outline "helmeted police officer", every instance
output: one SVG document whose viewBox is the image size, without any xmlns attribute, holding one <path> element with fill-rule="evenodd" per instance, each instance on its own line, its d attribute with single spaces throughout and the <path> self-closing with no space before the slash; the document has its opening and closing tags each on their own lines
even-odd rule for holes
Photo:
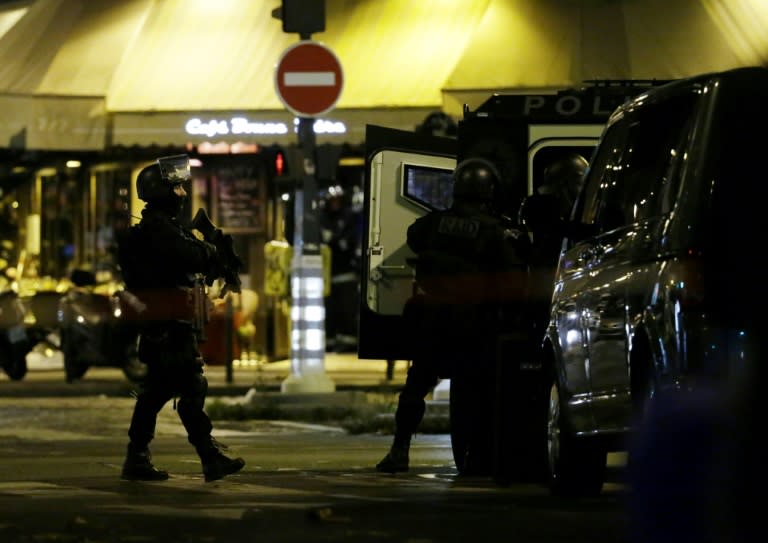
<svg viewBox="0 0 768 543">
<path fill-rule="evenodd" d="M 494 339 L 503 321 L 502 312 L 506 303 L 514 304 L 522 299 L 525 282 L 525 266 L 519 253 L 519 243 L 525 242 L 520 231 L 512 228 L 494 209 L 493 205 L 500 176 L 494 163 L 476 156 L 459 162 L 454 172 L 453 201 L 449 209 L 431 212 L 419 218 L 407 229 L 407 244 L 416 253 L 415 276 L 419 293 L 407 302 L 403 317 L 413 356 L 404 387 L 399 395 L 392 446 L 387 454 L 376 466 L 378 471 L 394 473 L 408 470 L 410 441 L 422 420 L 425 410 L 425 397 L 441 378 L 450 377 L 472 365 L 470 370 L 486 375 L 484 366 L 493 362 Z"/>
<path fill-rule="evenodd" d="M 537 190 L 537 195 L 552 195 L 559 203 L 560 216 L 564 220 L 568 220 L 583 183 L 584 177 L 589 165 L 588 161 L 581 154 L 574 152 L 568 152 L 547 166 L 543 172 L 543 181 Z"/>
<path fill-rule="evenodd" d="M 140 328 L 139 356 L 148 367 L 146 379 L 137 397 L 128 433 L 130 439 L 121 477 L 128 480 L 165 480 L 170 475 L 152 464 L 149 445 L 154 436 L 157 414 L 169 400 L 178 397 L 177 410 L 190 442 L 195 448 L 201 460 L 205 481 L 216 480 L 241 470 L 246 462 L 240 458 L 231 459 L 222 453 L 225 447 L 212 437 L 212 422 L 203 409 L 208 385 L 203 369 L 203 361 L 198 348 L 195 307 L 199 308 L 200 300 L 193 301 L 192 297 L 201 275 L 209 283 L 221 275 L 215 246 L 197 238 L 191 230 L 181 224 L 178 217 L 187 197 L 183 184 L 190 177 L 189 160 L 185 154 L 162 158 L 141 170 L 136 183 L 138 197 L 146 203 L 140 222 L 131 227 L 119 243 L 119 261 L 127 290 L 136 296 L 140 303 L 136 310 Z"/>
<path fill-rule="evenodd" d="M 531 272 L 528 293 L 530 318 L 528 322 L 534 327 L 530 335 L 538 339 L 542 338 L 549 319 L 549 309 L 558 259 L 567 227 L 570 222 L 572 210 L 581 188 L 589 163 L 583 156 L 574 152 L 567 152 L 548 165 L 543 171 L 542 182 L 535 193 L 525 198 L 521 204 L 518 218 L 519 222 L 529 233 L 532 242 L 527 257 Z"/>
</svg>

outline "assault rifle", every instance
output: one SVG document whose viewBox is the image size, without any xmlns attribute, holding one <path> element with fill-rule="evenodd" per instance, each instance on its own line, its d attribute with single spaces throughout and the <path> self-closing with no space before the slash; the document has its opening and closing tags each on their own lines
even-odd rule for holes
<svg viewBox="0 0 768 543">
<path fill-rule="evenodd" d="M 220 294 L 222 298 L 230 291 L 237 293 L 241 293 L 241 284 L 239 272 L 243 265 L 242 261 L 235 251 L 233 245 L 233 237 L 229 234 L 224 234 L 222 230 L 213 224 L 206 212 L 204 208 L 199 208 L 191 223 L 191 227 L 202 233 L 204 240 L 216 246 L 219 257 L 219 263 L 222 269 L 221 277 L 225 280 L 225 284 Z"/>
</svg>

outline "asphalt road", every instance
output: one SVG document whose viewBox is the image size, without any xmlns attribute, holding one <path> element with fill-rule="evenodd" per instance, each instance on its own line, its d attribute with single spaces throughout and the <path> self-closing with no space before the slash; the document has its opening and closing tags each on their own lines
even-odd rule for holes
<svg viewBox="0 0 768 543">
<path fill-rule="evenodd" d="M 0 541 L 7 543 L 64 541 L 81 542 L 308 542 L 326 541 L 405 542 L 495 541 L 542 542 L 583 541 L 592 543 L 630 541 L 625 489 L 618 474 L 599 498 L 577 501 L 555 500 L 539 485 L 496 486 L 490 479 L 458 477 L 452 464 L 449 435 L 416 435 L 411 454 L 412 469 L 408 474 L 389 475 L 377 473 L 373 467 L 390 444 L 390 436 L 375 434 L 350 435 L 335 427 L 276 421 L 218 421 L 214 434 L 248 463 L 242 472 L 221 481 L 204 483 L 197 458 L 170 403 L 161 413 L 153 449 L 155 463 L 173 473 L 170 481 L 154 483 L 123 482 L 119 478 L 132 402 L 132 398 L 98 395 L 75 397 L 0 397 Z"/>
</svg>

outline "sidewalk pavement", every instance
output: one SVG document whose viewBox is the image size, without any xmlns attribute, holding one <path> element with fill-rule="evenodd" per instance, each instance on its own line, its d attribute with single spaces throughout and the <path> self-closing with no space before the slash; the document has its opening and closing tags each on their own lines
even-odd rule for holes
<svg viewBox="0 0 768 543">
<path fill-rule="evenodd" d="M 210 402 L 220 401 L 229 404 L 251 405 L 257 408 L 266 406 L 284 413 L 289 420 L 317 420 L 317 413 L 326 409 L 357 410 L 363 413 L 396 403 L 399 392 L 404 384 L 409 365 L 408 361 L 397 360 L 390 369 L 386 360 L 359 359 L 354 353 L 325 353 L 324 366 L 326 376 L 334 383 L 335 389 L 332 393 L 283 393 L 280 386 L 289 377 L 293 377 L 291 360 L 240 364 L 233 364 L 231 368 L 221 365 L 206 365 L 205 372 L 209 386 L 207 397 Z M 28 357 L 29 371 L 22 381 L 13 381 L 0 371 L 0 397 L 20 397 L 32 398 L 105 396 L 126 398 L 135 394 L 135 387 L 118 368 L 91 367 L 80 380 L 67 384 L 60 353 L 55 353 L 42 359 Z M 436 428 L 446 428 L 449 420 L 448 381 L 442 381 L 427 399 L 425 422 Z M 394 424 L 394 413 L 388 408 L 377 416 Z"/>
<path fill-rule="evenodd" d="M 299 413 L 311 413 L 313 409 L 332 406 L 356 409 L 385 402 L 394 403 L 404 383 L 409 365 L 409 361 L 397 360 L 390 369 L 386 360 L 359 359 L 354 353 L 325 353 L 324 367 L 327 377 L 334 383 L 335 391 L 330 393 L 282 393 L 281 388 L 283 381 L 292 376 L 291 360 L 240 364 L 233 364 L 231 368 L 221 365 L 206 365 L 205 372 L 209 384 L 208 399 L 212 401 L 221 400 L 227 403 L 238 403 L 256 405 L 263 403 L 290 411 L 300 418 Z M 90 396 L 129 397 L 135 394 L 135 387 L 118 368 L 91 367 L 81 379 L 70 383 L 66 382 L 60 352 L 49 356 L 28 358 L 29 371 L 21 381 L 13 381 L 0 371 L 0 397 L 85 397 Z M 448 381 L 442 381 L 427 399 L 427 417 L 448 421 Z"/>
<path fill-rule="evenodd" d="M 399 390 L 404 384 L 409 361 L 395 361 L 390 376 L 387 370 L 387 361 L 360 359 L 353 353 L 326 353 L 324 360 L 325 373 L 334 384 L 337 391 L 367 389 Z M 291 360 L 280 360 L 280 361 L 234 366 L 232 370 L 233 383 L 246 385 L 250 388 L 267 391 L 279 391 L 284 380 L 293 374 Z M 225 366 L 209 366 L 205 369 L 209 379 L 209 387 L 227 387 L 227 370 Z"/>
<path fill-rule="evenodd" d="M 54 355 L 45 359 L 28 359 L 30 368 L 26 376 L 20 381 L 13 381 L 0 371 L 0 396 L 65 396 L 102 394 L 109 395 L 129 395 L 133 387 L 118 368 L 93 367 L 88 370 L 82 379 L 67 384 L 59 355 Z M 397 393 L 404 383 L 408 365 L 408 361 L 395 361 L 390 379 L 387 372 L 387 361 L 360 359 L 353 353 L 326 353 L 324 361 L 325 373 L 334 384 L 337 392 L 362 390 Z M 252 388 L 258 392 L 279 393 L 283 381 L 292 375 L 291 360 L 245 364 L 234 363 L 230 370 L 225 365 L 207 365 L 205 371 L 209 384 L 209 397 L 246 395 Z"/>
</svg>

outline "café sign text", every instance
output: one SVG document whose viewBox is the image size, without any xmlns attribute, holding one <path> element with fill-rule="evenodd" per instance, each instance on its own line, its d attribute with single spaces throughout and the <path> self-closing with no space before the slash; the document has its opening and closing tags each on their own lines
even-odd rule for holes
<svg viewBox="0 0 768 543">
<path fill-rule="evenodd" d="M 204 120 L 196 117 L 188 120 L 185 125 L 186 134 L 205 136 L 211 138 L 216 136 L 233 135 L 283 135 L 289 132 L 288 124 L 281 122 L 252 121 L 244 117 L 233 117 L 229 119 L 216 119 Z M 314 133 L 319 134 L 341 134 L 346 133 L 346 126 L 343 122 L 318 119 L 313 123 Z M 294 119 L 293 133 L 298 131 L 298 119 Z"/>
</svg>

